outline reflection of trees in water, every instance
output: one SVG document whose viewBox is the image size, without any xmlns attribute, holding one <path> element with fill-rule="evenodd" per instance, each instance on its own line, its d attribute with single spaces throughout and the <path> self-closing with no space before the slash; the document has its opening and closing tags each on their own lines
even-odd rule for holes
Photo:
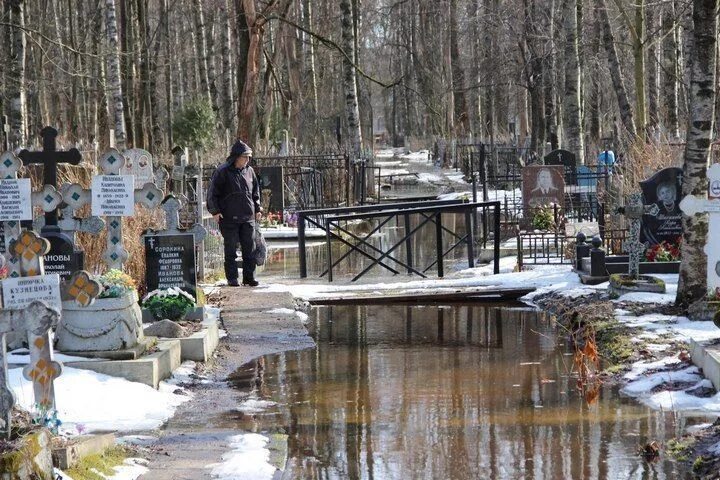
<svg viewBox="0 0 720 480">
<path fill-rule="evenodd" d="M 575 379 L 567 375 L 571 363 L 550 324 L 529 311 L 502 311 L 488 307 L 439 309 L 394 306 L 370 308 L 350 307 L 317 310 L 313 318 L 320 340 L 317 349 L 269 357 L 264 370 L 264 392 L 272 392 L 273 399 L 284 405 L 279 416 L 260 416 L 266 428 L 287 428 L 292 478 L 314 479 L 395 478 L 533 478 L 542 479 L 635 477 L 633 470 L 644 478 L 681 478 L 672 465 L 661 462 L 650 467 L 634 454 L 637 445 L 647 439 L 665 439 L 684 426 L 667 423 L 663 416 L 634 405 L 621 406 L 604 391 L 598 404 L 588 407 L 575 391 Z M 441 337 L 444 347 L 428 345 Z"/>
</svg>

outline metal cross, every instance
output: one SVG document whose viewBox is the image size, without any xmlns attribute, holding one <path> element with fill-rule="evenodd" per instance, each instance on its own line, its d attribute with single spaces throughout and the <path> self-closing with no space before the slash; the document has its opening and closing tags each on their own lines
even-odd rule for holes
<svg viewBox="0 0 720 480">
<path fill-rule="evenodd" d="M 624 241 L 624 247 L 629 255 L 629 276 L 633 279 L 637 279 L 639 275 L 639 268 L 640 258 L 647 248 L 646 245 L 640 242 L 641 219 L 644 214 L 649 214 L 655 216 L 659 213 L 659 208 L 654 204 L 649 206 L 643 205 L 641 193 L 632 193 L 629 198 L 623 214 L 630 220 L 629 240 Z"/>
<path fill-rule="evenodd" d="M 73 274 L 62 286 L 61 294 L 63 300 L 73 300 L 82 307 L 86 307 L 92 304 L 102 291 L 102 285 L 91 277 L 89 273 L 81 270 Z"/>
<path fill-rule="evenodd" d="M 43 139 L 43 150 L 39 152 L 31 152 L 27 150 L 22 150 L 19 155 L 25 165 L 32 164 L 39 164 L 43 165 L 43 181 L 44 185 L 50 185 L 57 188 L 57 166 L 60 162 L 72 165 L 78 165 L 82 158 L 80 152 L 74 148 L 64 152 L 58 152 L 56 146 L 56 138 L 58 134 L 57 130 L 48 126 L 43 129 L 40 133 Z M 48 227 L 57 225 L 57 213 L 56 208 L 46 212 L 45 217 L 45 223 Z"/>
</svg>

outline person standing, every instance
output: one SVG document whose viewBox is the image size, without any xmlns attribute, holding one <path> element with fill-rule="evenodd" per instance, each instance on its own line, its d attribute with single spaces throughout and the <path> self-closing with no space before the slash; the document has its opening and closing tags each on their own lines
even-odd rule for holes
<svg viewBox="0 0 720 480">
<path fill-rule="evenodd" d="M 226 162 L 217 168 L 212 177 L 207 196 L 207 209 L 219 224 L 224 243 L 224 269 L 229 286 L 238 286 L 237 244 L 240 243 L 242 256 L 243 285 L 254 287 L 258 285 L 254 275 L 256 265 L 253 257 L 255 221 L 259 221 L 262 215 L 259 183 L 255 172 L 249 165 L 252 155 L 252 149 L 241 140 L 237 140 L 233 146 Z"/>
</svg>

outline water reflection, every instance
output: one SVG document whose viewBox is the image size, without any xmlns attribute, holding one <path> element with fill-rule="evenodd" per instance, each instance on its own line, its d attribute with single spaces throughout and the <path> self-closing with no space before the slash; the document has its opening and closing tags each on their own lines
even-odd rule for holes
<svg viewBox="0 0 720 480">
<path fill-rule="evenodd" d="M 686 479 L 681 469 L 666 458 L 650 464 L 636 455 L 640 445 L 673 437 L 695 420 L 651 411 L 630 400 L 622 400 L 608 387 L 604 387 L 596 404 L 588 406 L 575 390 L 575 379 L 569 374 L 572 358 L 548 320 L 534 311 L 464 306 L 451 308 L 387 306 L 379 307 L 341 307 L 316 309 L 310 327 L 319 344 L 316 349 L 268 356 L 237 371 L 238 388 L 279 404 L 263 414 L 236 414 L 232 419 L 240 430 L 288 433 L 289 467 L 284 478 L 307 479 L 627 479 Z"/>
</svg>

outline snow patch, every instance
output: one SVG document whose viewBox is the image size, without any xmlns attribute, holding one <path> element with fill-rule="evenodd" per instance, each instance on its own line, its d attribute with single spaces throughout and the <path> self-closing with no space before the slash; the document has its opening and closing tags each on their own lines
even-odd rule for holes
<svg viewBox="0 0 720 480">
<path fill-rule="evenodd" d="M 253 433 L 247 433 L 229 437 L 228 442 L 232 451 L 222 456 L 223 463 L 208 465 L 214 478 L 222 480 L 271 480 L 277 470 L 269 463 L 270 451 L 265 447 L 269 441 L 267 437 Z"/>
</svg>

